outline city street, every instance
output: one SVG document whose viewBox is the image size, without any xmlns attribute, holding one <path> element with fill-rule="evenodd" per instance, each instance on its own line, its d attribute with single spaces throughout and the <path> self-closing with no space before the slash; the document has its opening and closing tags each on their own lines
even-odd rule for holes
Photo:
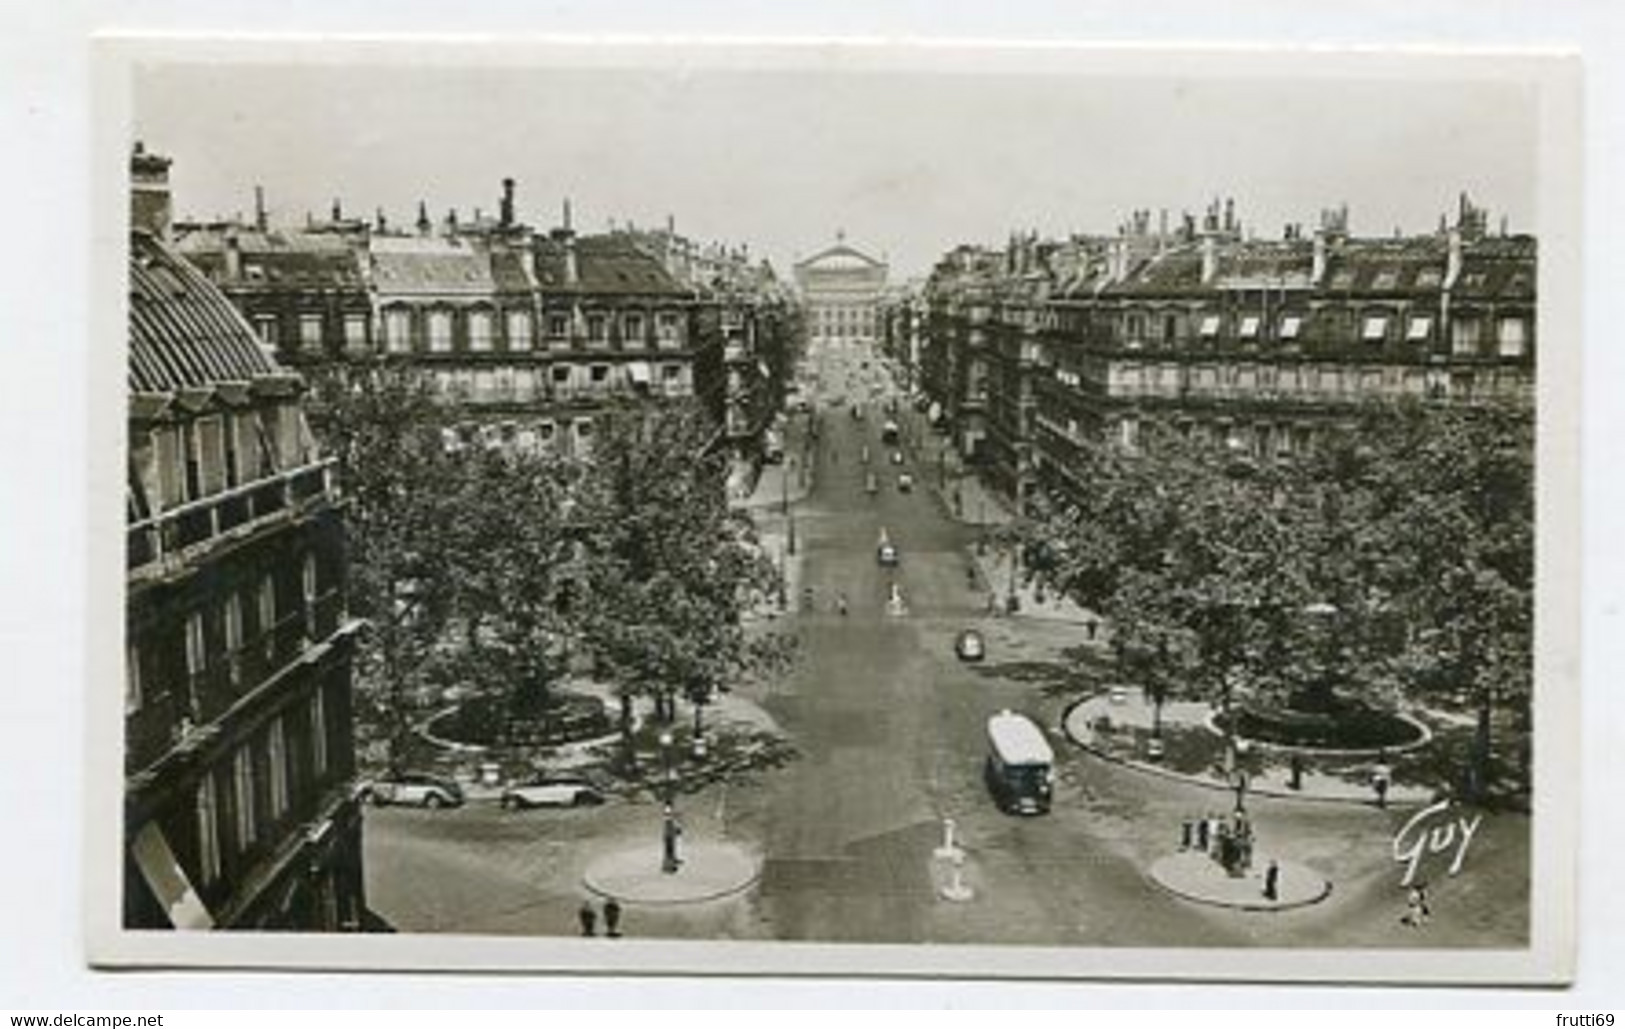
<svg viewBox="0 0 1625 1029">
<path fill-rule="evenodd" d="M 966 580 L 974 530 L 950 520 L 931 487 L 936 469 L 892 464 L 878 403 L 854 420 L 852 386 L 868 376 L 853 356 L 823 361 L 819 440 L 810 448 L 792 431 L 789 451 L 799 463 L 812 453 L 811 491 L 794 505 L 800 596 L 788 623 L 802 642 L 797 666 L 784 681 L 741 687 L 742 699 L 759 703 L 789 736 L 799 756 L 782 768 L 681 799 L 689 840 L 724 838 L 760 851 L 763 877 L 754 889 L 727 900 L 629 911 L 626 928 L 633 935 L 878 942 L 983 942 L 1157 946 L 1507 946 L 1527 935 L 1527 819 L 1520 815 L 1486 814 L 1460 876 L 1431 882 L 1436 916 L 1423 935 L 1398 925 L 1405 901 L 1390 841 L 1411 813 L 1362 805 L 1251 797 L 1249 807 L 1264 851 L 1311 867 L 1334 884 L 1330 898 L 1312 907 L 1264 915 L 1192 904 L 1166 893 L 1145 874 L 1150 862 L 1178 848 L 1180 821 L 1196 813 L 1227 810 L 1232 795 L 1101 761 L 1065 739 L 1057 729 L 1068 701 L 1066 650 L 1083 645 L 1082 629 L 1064 622 L 989 616 L 986 592 Z M 401 930 L 557 934 L 573 932 L 583 869 L 595 853 L 645 840 L 657 852 L 659 812 L 655 804 L 620 801 L 585 811 L 506 813 L 487 803 L 449 812 L 371 811 L 366 828 L 369 903 Z M 1010 817 L 996 810 L 981 779 L 986 718 L 1003 707 L 1022 712 L 1049 729 L 1058 762 L 1054 810 L 1041 818 Z M 944 818 L 956 820 L 970 899 L 943 899 L 953 869 L 932 852 L 942 843 Z M 954 635 L 968 626 L 982 629 L 990 651 L 984 665 L 961 664 L 953 651 Z M 897 568 L 881 567 L 875 556 L 882 532 L 901 552 Z M 917 477 L 913 492 L 899 492 L 897 475 L 907 470 Z M 899 589 L 907 613 L 887 610 L 892 585 Z M 862 488 L 871 469 L 882 485 L 873 497 Z"/>
</svg>

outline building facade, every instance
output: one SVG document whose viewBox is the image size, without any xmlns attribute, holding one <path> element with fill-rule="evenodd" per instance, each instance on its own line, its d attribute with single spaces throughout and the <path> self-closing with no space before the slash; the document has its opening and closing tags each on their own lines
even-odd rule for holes
<svg viewBox="0 0 1625 1029">
<path fill-rule="evenodd" d="M 814 347 L 831 344 L 876 345 L 880 335 L 880 310 L 884 297 L 888 272 L 886 264 L 846 244 L 844 234 L 838 234 L 837 243 L 795 264 L 794 281 L 801 300 L 809 344 Z"/>
<path fill-rule="evenodd" d="M 1213 203 L 1200 223 L 1188 216 L 1178 229 L 1151 228 L 1150 212 L 1137 212 L 1114 236 L 1052 241 L 1017 235 L 1002 252 L 963 247 L 943 259 L 924 292 L 927 338 L 920 351 L 919 378 L 964 450 L 1007 495 L 1020 502 L 1040 481 L 1059 489 L 1087 489 L 1073 474 L 1078 448 L 1103 437 L 1134 448 L 1147 424 L 1157 422 L 1263 457 L 1285 457 L 1310 443 L 1319 428 L 1371 403 L 1411 398 L 1427 402 L 1532 404 L 1536 346 L 1536 243 L 1532 237 L 1487 232 L 1487 215 L 1463 196 L 1454 220 L 1432 235 L 1356 238 L 1349 235 L 1347 209 L 1326 210 L 1312 235 L 1290 225 L 1279 240 L 1245 239 L 1231 203 Z"/>
<path fill-rule="evenodd" d="M 332 931 L 360 929 L 365 917 L 359 812 L 355 800 L 351 683 L 352 639 L 359 625 L 346 614 L 344 541 L 332 468 L 313 443 L 301 406 L 302 380 L 272 359 L 249 323 L 202 273 L 166 245 L 168 160 L 138 150 L 131 165 L 136 188 L 129 262 L 130 297 L 126 611 L 124 924 L 131 928 L 242 928 Z"/>
<path fill-rule="evenodd" d="M 750 266 L 735 252 L 698 248 L 672 231 L 642 232 L 629 228 L 582 236 L 572 227 L 568 203 L 560 227 L 541 234 L 516 219 L 513 179 L 506 179 L 496 216 L 460 220 L 455 210 L 435 224 L 421 204 L 413 229 L 393 229 L 380 214 L 372 224 L 344 219 L 335 202 L 332 220 L 296 232 L 267 229 L 261 205 L 254 225 L 180 225 L 178 248 L 233 300 L 287 364 L 315 373 L 373 359 L 417 369 L 468 416 L 467 432 L 486 441 L 585 455 L 598 417 L 612 405 L 639 398 L 700 398 L 718 422 L 720 437 L 746 452 L 763 424 L 758 401 L 779 364 L 768 362 L 788 330 L 787 295 L 765 266 Z"/>
</svg>

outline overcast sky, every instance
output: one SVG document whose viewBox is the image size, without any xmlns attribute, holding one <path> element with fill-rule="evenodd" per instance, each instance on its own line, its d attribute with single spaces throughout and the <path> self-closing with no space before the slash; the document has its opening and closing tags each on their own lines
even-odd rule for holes
<svg viewBox="0 0 1625 1029">
<path fill-rule="evenodd" d="M 1538 121 L 1533 91 L 1507 83 L 1077 76 L 621 70 L 451 67 L 168 65 L 137 73 L 133 131 L 150 149 L 170 156 L 177 214 L 203 218 L 252 211 L 254 184 L 265 185 L 273 221 L 299 222 L 341 197 L 347 213 L 369 216 L 380 205 L 394 223 L 409 222 L 422 198 L 438 219 L 449 209 L 495 211 L 502 176 L 517 179 L 520 218 L 542 228 L 557 223 L 563 197 L 572 198 L 577 228 L 598 231 L 611 219 L 656 226 L 670 214 L 691 238 L 746 243 L 781 267 L 826 245 L 843 228 L 854 245 L 890 259 L 898 276 L 921 274 L 945 249 L 964 241 L 998 244 L 1017 228 L 1052 234 L 1111 231 L 1133 208 L 1199 211 L 1214 195 L 1233 195 L 1244 224 L 1271 237 L 1289 220 L 1312 224 L 1319 208 L 1347 201 L 1356 234 L 1430 230 L 1463 188 L 1517 231 L 1532 231 Z"/>
</svg>

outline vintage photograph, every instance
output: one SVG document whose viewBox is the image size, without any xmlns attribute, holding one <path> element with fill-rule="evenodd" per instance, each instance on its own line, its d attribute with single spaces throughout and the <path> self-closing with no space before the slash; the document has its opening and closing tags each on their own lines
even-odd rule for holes
<svg viewBox="0 0 1625 1029">
<path fill-rule="evenodd" d="M 108 605 L 106 682 L 91 691 L 109 759 L 93 783 L 91 959 L 107 963 L 1195 977 L 1556 981 L 1570 973 L 1573 942 L 1573 580 L 1577 490 L 1571 396 L 1578 372 L 1573 239 L 1573 84 L 1558 61 L 1525 57 L 812 47 L 147 42 L 104 47 L 105 294 L 125 385 L 103 399 L 107 444 L 127 467 L 121 599 Z"/>
</svg>

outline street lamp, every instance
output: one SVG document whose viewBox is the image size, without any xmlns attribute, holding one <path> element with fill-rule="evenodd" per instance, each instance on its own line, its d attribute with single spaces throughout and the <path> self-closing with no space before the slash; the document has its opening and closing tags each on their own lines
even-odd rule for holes
<svg viewBox="0 0 1625 1029">
<path fill-rule="evenodd" d="M 662 873 L 675 874 L 681 865 L 677 843 L 682 830 L 678 824 L 674 805 L 675 793 L 675 772 L 672 753 L 674 738 L 669 730 L 659 736 L 664 772 L 664 795 L 662 837 L 663 849 Z"/>
</svg>

